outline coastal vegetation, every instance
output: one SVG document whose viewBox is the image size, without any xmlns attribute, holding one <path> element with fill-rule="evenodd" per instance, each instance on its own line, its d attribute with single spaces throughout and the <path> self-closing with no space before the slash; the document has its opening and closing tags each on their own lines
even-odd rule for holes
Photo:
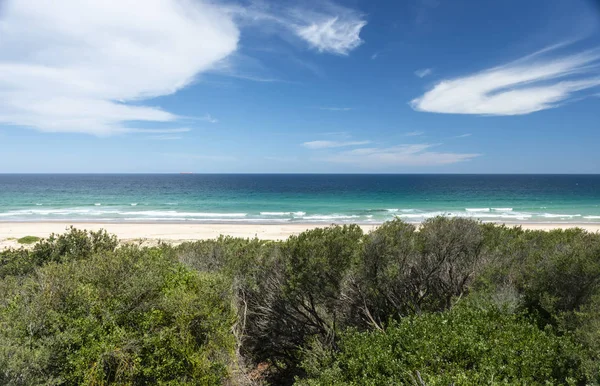
<svg viewBox="0 0 600 386">
<path fill-rule="evenodd" d="M 36 236 L 25 236 L 16 240 L 20 244 L 24 244 L 26 245 L 33 244 L 41 240 L 42 239 Z"/>
<path fill-rule="evenodd" d="M 121 244 L 105 231 L 89 232 L 71 228 L 65 233 L 42 240 L 30 249 L 12 249 L 0 252 L 0 385 L 106 385 L 110 384 L 271 385 L 465 385 L 493 384 L 538 385 L 561 384 L 577 385 L 600 384 L 600 235 L 577 230 L 532 231 L 457 218 L 437 217 L 417 226 L 395 219 L 366 234 L 356 225 L 334 226 L 307 231 L 281 242 L 226 237 L 177 245 L 161 244 L 155 247 Z"/>
</svg>

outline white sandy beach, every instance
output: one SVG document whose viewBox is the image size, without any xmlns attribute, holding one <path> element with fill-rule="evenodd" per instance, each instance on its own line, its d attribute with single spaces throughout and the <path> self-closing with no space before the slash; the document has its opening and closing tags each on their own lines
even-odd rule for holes
<svg viewBox="0 0 600 386">
<path fill-rule="evenodd" d="M 96 230 L 105 229 L 110 233 L 117 235 L 119 239 L 126 242 L 141 240 L 161 240 L 176 243 L 193 240 L 211 239 L 222 235 L 246 238 L 252 238 L 256 237 L 267 240 L 282 240 L 287 238 L 291 235 L 296 235 L 308 229 L 326 226 L 317 224 L 286 224 L 282 225 L 238 224 L 194 224 L 171 223 L 164 224 L 158 223 L 79 223 L 47 222 L 8 222 L 0 224 L 0 249 L 19 246 L 16 239 L 29 235 L 44 238 L 53 233 L 63 233 L 71 225 L 79 229 Z M 363 226 L 363 230 L 367 232 L 375 228 L 375 224 L 368 226 Z"/>
<path fill-rule="evenodd" d="M 0 250 L 11 247 L 19 247 L 17 239 L 26 236 L 48 237 L 51 233 L 64 233 L 66 229 L 72 225 L 77 228 L 91 230 L 105 229 L 110 233 L 117 235 L 124 242 L 141 240 L 156 241 L 161 240 L 176 243 L 186 241 L 216 238 L 220 235 L 248 238 L 256 237 L 268 240 L 281 240 L 309 229 L 326 226 L 326 224 L 284 224 L 280 225 L 266 224 L 195 224 L 172 223 L 168 224 L 152 223 L 77 223 L 55 222 L 6 222 L 0 224 Z M 579 227 L 592 232 L 600 232 L 600 224 L 569 224 L 546 223 L 542 224 L 519 224 L 525 229 L 552 230 L 550 229 Z M 376 225 L 362 225 L 363 231 L 368 232 L 376 228 Z"/>
</svg>

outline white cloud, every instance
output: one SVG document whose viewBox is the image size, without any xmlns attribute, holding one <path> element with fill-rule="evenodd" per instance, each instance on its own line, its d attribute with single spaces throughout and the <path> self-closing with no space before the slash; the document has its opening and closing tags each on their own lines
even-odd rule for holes
<svg viewBox="0 0 600 386">
<path fill-rule="evenodd" d="M 318 9 L 285 8 L 276 3 L 275 8 L 253 18 L 251 7 L 227 7 L 208 0 L 56 0 L 52 1 L 20 0 L 0 0 L 2 8 L 0 14 L 0 123 L 31 128 L 47 132 L 72 132 L 105 135 L 134 132 L 141 122 L 158 122 L 172 124 L 183 118 L 152 104 L 148 99 L 172 94 L 194 82 L 198 75 L 216 69 L 237 50 L 241 26 L 262 25 L 268 21 L 296 35 L 321 52 L 346 54 L 361 43 L 359 33 L 366 22 L 351 9 L 328 3 L 318 3 Z M 275 81 L 266 77 L 259 78 L 232 73 L 231 75 L 259 81 Z M 207 115 L 198 119 L 213 123 L 217 120 Z M 240 22 L 239 16 L 243 15 L 251 15 Z"/>
<path fill-rule="evenodd" d="M 453 138 L 463 138 L 468 137 L 472 135 L 471 133 L 467 133 L 459 135 L 458 135 Z"/>
<path fill-rule="evenodd" d="M 240 32 L 230 17 L 214 6 L 203 2 L 188 0 L 147 0 L 142 3 L 134 0 L 56 0 L 51 2 L 31 0 L 4 0 L 0 20 L 0 123 L 30 127 L 49 132 L 79 132 L 101 135 L 135 131 L 132 121 L 174 122 L 178 116 L 154 106 L 139 103 L 144 99 L 171 94 L 191 83 L 197 74 L 210 69 L 218 62 L 236 50 Z"/>
<path fill-rule="evenodd" d="M 255 82 L 265 83 L 282 82 L 290 83 L 287 81 L 274 77 L 270 72 L 268 67 L 264 65 L 261 61 L 251 56 L 250 56 L 237 51 L 219 62 L 211 69 L 211 73 L 222 75 L 233 78 Z M 238 23 L 242 24 L 239 20 Z"/>
<path fill-rule="evenodd" d="M 563 44 L 550 47 L 508 64 L 463 77 L 441 81 L 422 96 L 411 101 L 411 105 L 415 110 L 440 113 L 493 115 L 520 115 L 557 107 L 571 99 L 576 92 L 600 86 L 600 49 L 592 50 L 572 55 L 547 58 L 548 54 L 564 46 Z"/>
<path fill-rule="evenodd" d="M 305 142 L 301 145 L 310 149 L 318 149 L 333 148 L 353 146 L 358 146 L 368 144 L 371 142 L 369 141 L 336 141 L 319 140 L 315 141 Z"/>
<path fill-rule="evenodd" d="M 367 24 L 366 21 L 358 19 L 341 19 L 338 17 L 333 17 L 318 22 L 314 22 L 309 25 L 297 28 L 296 31 L 299 36 L 306 40 L 309 44 L 320 52 L 328 52 L 342 55 L 346 55 L 360 45 L 362 41 L 359 35 L 362 28 Z"/>
<path fill-rule="evenodd" d="M 408 132 L 403 135 L 407 136 L 420 136 L 424 134 L 424 132 L 422 131 L 411 131 L 413 132 Z"/>
<path fill-rule="evenodd" d="M 326 0 L 310 2 L 303 2 L 302 7 L 288 8 L 282 7 L 278 2 L 268 3 L 254 3 L 252 7 L 228 6 L 229 12 L 249 24 L 260 25 L 258 22 L 266 23 L 277 26 L 281 29 L 289 31 L 306 42 L 311 47 L 321 52 L 344 55 L 355 49 L 363 43 L 359 33 L 367 23 L 362 15 L 352 9 L 342 6 Z"/>
<path fill-rule="evenodd" d="M 432 69 L 428 68 L 423 68 L 425 69 L 420 69 L 416 71 L 415 70 L 415 75 L 419 77 L 420 78 L 422 78 L 432 74 Z"/>
<path fill-rule="evenodd" d="M 481 154 L 450 153 L 438 152 L 427 150 L 438 144 L 404 144 L 390 147 L 380 147 L 362 148 L 339 152 L 326 158 L 325 161 L 339 163 L 352 164 L 362 168 L 374 168 L 400 166 L 437 166 L 450 164 L 467 161 L 479 156 Z"/>
<path fill-rule="evenodd" d="M 337 163 L 352 164 L 362 168 L 377 168 L 395 166 L 436 166 L 468 161 L 481 155 L 474 153 L 462 153 L 440 152 L 428 150 L 440 144 L 404 144 L 388 147 L 360 147 L 349 150 L 334 150 L 321 160 L 328 162 Z M 313 150 L 334 149 L 343 147 L 360 146 L 372 143 L 371 141 L 350 141 L 346 142 L 338 141 L 312 141 L 303 143 L 303 146 Z"/>
</svg>

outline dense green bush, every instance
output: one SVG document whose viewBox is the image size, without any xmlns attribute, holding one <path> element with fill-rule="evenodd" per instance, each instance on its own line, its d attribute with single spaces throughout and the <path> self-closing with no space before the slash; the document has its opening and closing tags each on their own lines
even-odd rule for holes
<svg viewBox="0 0 600 386">
<path fill-rule="evenodd" d="M 66 261 L 74 259 L 84 259 L 95 253 L 111 252 L 117 248 L 118 242 L 116 236 L 108 234 L 105 230 L 95 231 L 80 230 L 70 227 L 66 233 L 59 235 L 53 234 L 47 239 L 41 239 L 33 248 L 31 252 L 23 248 L 19 249 L 11 249 L 0 252 L 0 278 L 10 275 L 24 275 L 30 273 L 37 267 L 50 262 Z"/>
<path fill-rule="evenodd" d="M 247 318 L 245 322 L 245 339 L 243 348 L 255 362 L 268 362 L 277 369 L 279 377 L 276 382 L 290 382 L 299 370 L 300 350 L 310 339 L 317 338 L 324 342 L 332 342 L 338 327 L 337 322 L 341 315 L 340 301 L 343 282 L 351 266 L 362 237 L 362 230 L 357 226 L 332 227 L 307 231 L 298 236 L 292 236 L 281 247 L 280 253 L 272 256 L 260 267 L 261 271 L 255 278 L 253 284 L 242 289 L 247 309 Z"/>
<path fill-rule="evenodd" d="M 6 276 L 17 276 L 24 275 L 30 272 L 36 267 L 30 252 L 23 248 L 18 249 L 11 249 L 0 252 L 0 279 Z"/>
<path fill-rule="evenodd" d="M 397 318 L 425 311 L 441 311 L 450 307 L 452 299 L 463 295 L 482 266 L 483 235 L 479 225 L 472 221 L 464 219 L 450 219 L 441 217 L 425 221 L 417 232 L 415 226 L 397 220 L 386 223 L 365 237 L 361 252 L 355 268 L 348 297 L 353 302 L 351 316 L 361 316 L 365 324 L 379 327 L 391 317 Z M 354 322 L 360 324 L 359 319 Z"/>
<path fill-rule="evenodd" d="M 580 360 L 577 345 L 567 336 L 558 337 L 550 328 L 540 330 L 523 316 L 512 314 L 495 307 L 479 308 L 472 305 L 461 305 L 442 313 L 428 313 L 418 316 L 411 316 L 392 323 L 383 331 L 358 332 L 351 330 L 342 334 L 338 351 L 333 354 L 318 348 L 308 354 L 304 364 L 309 374 L 308 379 L 298 382 L 299 385 L 382 385 L 453 385 L 512 384 L 543 385 L 548 384 L 575 384 L 583 379 L 578 370 Z"/>
<path fill-rule="evenodd" d="M 163 250 L 168 251 L 180 262 L 193 269 L 202 272 L 222 272 L 233 278 L 252 277 L 266 262 L 272 255 L 277 253 L 281 245 L 277 242 L 267 241 L 256 239 L 245 239 L 222 236 L 215 240 L 204 240 L 193 242 L 187 242 L 174 247 L 163 245 Z"/>
<path fill-rule="evenodd" d="M 0 385 L 62 384 L 66 385 L 124 383 L 143 385 L 161 382 L 173 384 L 220 384 L 228 377 L 233 359 L 234 339 L 230 332 L 236 318 L 232 307 L 229 281 L 215 273 L 196 273 L 163 256 L 159 251 L 124 247 L 115 253 L 95 254 L 85 260 L 78 259 L 62 263 L 49 263 L 24 280 L 9 277 L 0 284 L 3 294 L 0 303 Z"/>
<path fill-rule="evenodd" d="M 44 239 L 35 245 L 32 252 L 32 257 L 35 263 L 39 265 L 49 262 L 66 261 L 73 259 L 83 259 L 88 257 L 95 253 L 108 252 L 114 251 L 119 243 L 116 236 L 108 234 L 105 230 L 93 231 L 80 230 L 70 227 L 68 232 L 60 235 L 52 234 L 48 239 Z"/>
<path fill-rule="evenodd" d="M 39 237 L 35 236 L 25 236 L 18 239 L 17 240 L 18 243 L 21 244 L 25 244 L 27 245 L 36 243 L 41 240 Z"/>
<path fill-rule="evenodd" d="M 549 323 L 557 313 L 575 311 L 589 303 L 594 296 L 600 294 L 600 235 L 588 233 L 580 229 L 556 230 L 547 232 L 539 231 L 525 231 L 518 229 L 485 225 L 487 235 L 485 248 L 491 257 L 485 277 L 483 285 L 494 292 L 499 287 L 509 285 L 515 288 L 523 297 L 524 305 L 531 311 L 540 311 Z"/>
<path fill-rule="evenodd" d="M 13 249 L 0 252 L 0 385 L 50 384 L 167 384 L 288 385 L 293 384 L 413 385 L 538 384 L 600 384 L 600 235 L 576 229 L 548 232 L 479 223 L 473 220 L 439 217 L 417 227 L 395 219 L 364 235 L 358 226 L 334 226 L 308 231 L 282 242 L 228 237 L 152 248 L 118 245 L 118 240 L 104 231 L 90 232 L 73 229 L 39 242 L 31 249 Z"/>
</svg>

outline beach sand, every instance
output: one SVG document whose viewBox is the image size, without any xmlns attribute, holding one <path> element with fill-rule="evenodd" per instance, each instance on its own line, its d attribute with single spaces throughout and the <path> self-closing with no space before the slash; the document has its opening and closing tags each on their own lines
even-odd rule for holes
<svg viewBox="0 0 600 386">
<path fill-rule="evenodd" d="M 223 235 L 246 238 L 256 238 L 268 240 L 282 240 L 310 229 L 326 226 L 328 224 L 283 224 L 279 225 L 269 224 L 221 224 L 145 223 L 77 223 L 55 222 L 5 222 L 0 224 L 0 250 L 12 247 L 20 247 L 17 239 L 26 236 L 48 237 L 52 233 L 64 233 L 72 224 L 75 228 L 92 230 L 106 229 L 109 233 L 114 234 L 123 242 L 143 241 L 151 245 L 160 240 L 173 243 L 179 243 L 192 240 L 211 239 Z M 520 225 L 525 229 L 552 230 L 550 229 L 579 227 L 592 232 L 600 232 L 600 224 L 557 224 L 546 223 L 542 224 L 508 224 L 512 225 Z M 366 233 L 374 229 L 378 225 L 360 225 Z"/>
</svg>

